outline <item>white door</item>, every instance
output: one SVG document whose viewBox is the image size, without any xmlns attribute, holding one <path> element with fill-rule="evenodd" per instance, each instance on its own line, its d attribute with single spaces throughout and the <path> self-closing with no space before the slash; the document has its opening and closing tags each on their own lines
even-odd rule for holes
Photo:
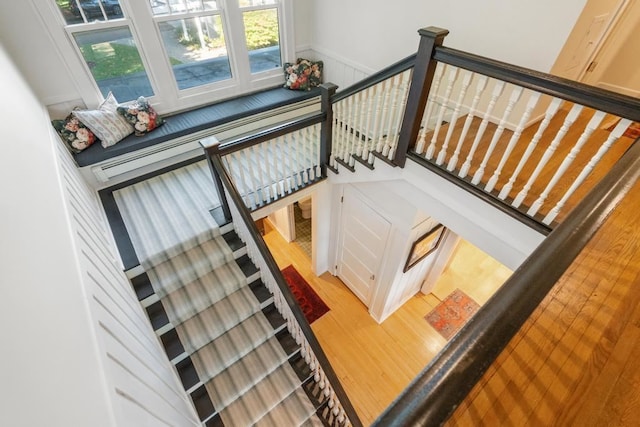
<svg viewBox="0 0 640 427">
<path fill-rule="evenodd" d="M 550 73 L 575 80 L 580 79 L 611 24 L 620 6 L 621 0 L 587 0 L 586 4 L 565 43 Z"/>
<path fill-rule="evenodd" d="M 377 276 L 384 254 L 391 227 L 390 223 L 367 204 L 353 188 L 347 187 L 344 192 L 342 205 L 341 226 L 338 252 L 337 275 L 364 304 L 368 307 Z"/>
<path fill-rule="evenodd" d="M 640 57 L 638 53 L 638 37 L 640 37 L 640 2 L 630 2 L 613 29 L 600 48 L 593 62 L 582 80 L 586 83 L 634 97 L 640 97 Z"/>
</svg>

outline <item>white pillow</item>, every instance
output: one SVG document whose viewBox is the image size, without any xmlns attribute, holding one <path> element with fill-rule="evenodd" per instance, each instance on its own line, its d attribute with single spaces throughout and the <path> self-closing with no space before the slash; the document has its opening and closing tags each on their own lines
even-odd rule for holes
<svg viewBox="0 0 640 427">
<path fill-rule="evenodd" d="M 118 102 L 110 91 L 107 97 L 97 110 L 79 110 L 73 111 L 73 115 L 76 117 L 100 139 L 104 148 L 114 145 L 135 131 L 133 126 L 123 117 L 117 112 Z"/>
</svg>

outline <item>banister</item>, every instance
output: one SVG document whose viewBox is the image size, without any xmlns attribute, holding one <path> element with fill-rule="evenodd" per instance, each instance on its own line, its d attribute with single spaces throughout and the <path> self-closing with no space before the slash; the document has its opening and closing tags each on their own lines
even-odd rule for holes
<svg viewBox="0 0 640 427">
<path fill-rule="evenodd" d="M 437 46 L 434 51 L 433 60 L 479 73 L 549 95 L 577 103 L 636 121 L 640 121 L 640 99 L 620 94 L 564 78 L 488 58 L 443 46 Z"/>
<path fill-rule="evenodd" d="M 609 172 L 563 221 L 540 245 L 476 314 L 374 423 L 379 426 L 440 425 L 445 422 L 520 328 L 638 180 L 640 176 L 640 145 L 637 141 L 624 154 Z"/>
<path fill-rule="evenodd" d="M 263 239 L 243 201 L 242 197 L 233 184 L 230 176 L 223 165 L 220 153 L 212 153 L 209 158 L 214 174 L 218 175 L 222 184 L 226 189 L 232 201 L 236 206 L 239 213 L 267 266 L 281 292 L 306 338 L 316 358 L 320 364 L 348 418 L 352 425 L 358 427 L 363 425 L 356 413 L 327 357 L 317 339 L 290 289 L 284 279 L 276 262 Z M 220 195 L 221 199 L 226 199 L 224 191 Z"/>
<path fill-rule="evenodd" d="M 206 152 L 215 153 L 222 155 L 226 155 L 270 140 L 322 122 L 326 119 L 326 113 L 320 112 L 318 113 L 313 113 L 263 129 L 255 133 L 253 133 L 225 142 L 218 142 L 217 139 L 209 137 L 202 140 L 200 142 Z"/>
<path fill-rule="evenodd" d="M 391 65 L 344 89 L 336 93 L 331 99 L 332 103 L 336 103 L 337 102 L 384 81 L 393 76 L 409 69 L 414 66 L 417 54 L 413 54 Z"/>
</svg>

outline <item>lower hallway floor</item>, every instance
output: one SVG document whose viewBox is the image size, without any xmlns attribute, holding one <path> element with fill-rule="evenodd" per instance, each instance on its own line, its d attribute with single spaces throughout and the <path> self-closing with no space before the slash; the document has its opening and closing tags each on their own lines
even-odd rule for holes
<svg viewBox="0 0 640 427">
<path fill-rule="evenodd" d="M 433 292 L 427 295 L 418 293 L 380 325 L 369 314 L 365 305 L 336 277 L 327 272 L 318 277 L 311 270 L 311 261 L 303 249 L 296 243 L 287 243 L 284 238 L 265 221 L 265 231 L 264 238 L 278 265 L 282 269 L 290 265 L 294 266 L 329 307 L 330 311 L 313 323 L 312 328 L 337 374 L 364 425 L 370 425 L 444 346 L 448 341 L 425 320 L 425 316 L 456 289 L 460 289 L 481 305 L 485 303 L 495 291 L 511 274 L 509 270 L 464 240 L 460 241 L 447 268 L 434 287 Z"/>
</svg>

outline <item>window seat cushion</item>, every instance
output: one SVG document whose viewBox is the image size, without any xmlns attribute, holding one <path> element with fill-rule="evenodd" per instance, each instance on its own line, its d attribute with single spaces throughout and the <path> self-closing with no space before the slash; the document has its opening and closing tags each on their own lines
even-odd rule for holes
<svg viewBox="0 0 640 427">
<path fill-rule="evenodd" d="M 164 125 L 143 136 L 130 135 L 115 145 L 105 148 L 98 144 L 94 144 L 74 156 L 79 167 L 89 166 L 121 155 L 129 153 L 196 132 L 286 105 L 290 103 L 304 100 L 320 95 L 320 91 L 317 87 L 310 91 L 292 91 L 281 87 L 277 87 L 213 104 L 178 113 L 164 117 L 165 121 Z"/>
</svg>

